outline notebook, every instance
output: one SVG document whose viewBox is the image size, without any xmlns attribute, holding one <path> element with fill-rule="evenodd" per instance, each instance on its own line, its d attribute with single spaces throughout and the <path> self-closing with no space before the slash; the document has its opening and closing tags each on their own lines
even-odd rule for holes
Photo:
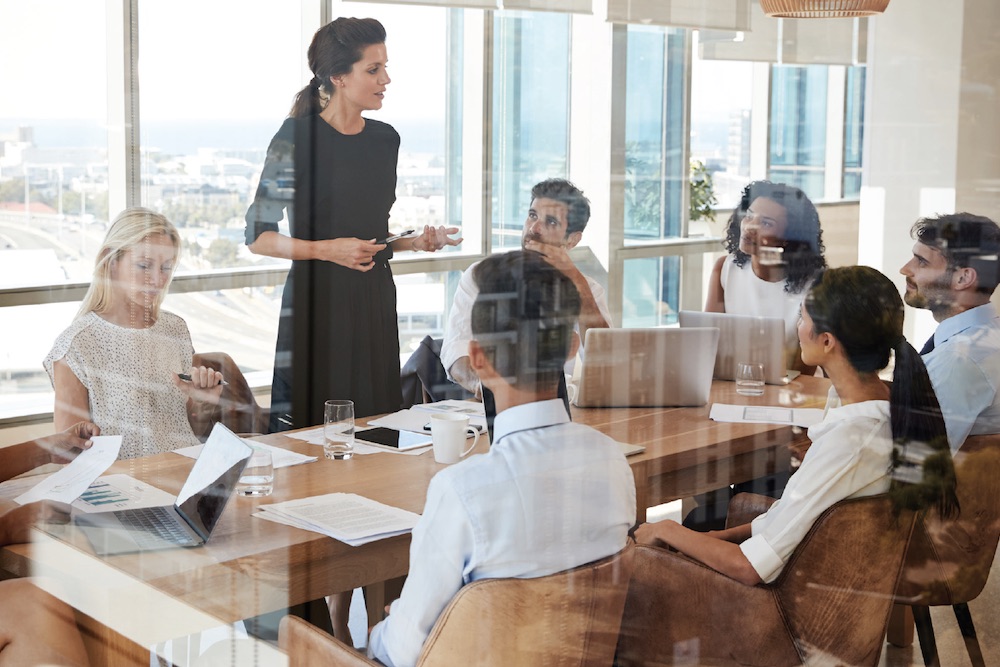
<svg viewBox="0 0 1000 667">
<path fill-rule="evenodd" d="M 718 328 L 670 328 L 618 329 L 602 328 L 587 330 L 582 365 L 575 404 L 580 407 L 672 407 L 705 405 L 708 401 L 719 336 Z"/>
<path fill-rule="evenodd" d="M 785 338 L 785 324 L 783 319 L 738 315 L 726 313 L 709 313 L 681 310 L 679 314 L 680 327 L 717 327 L 720 331 L 717 357 L 715 362 L 714 377 L 721 380 L 734 380 L 736 362 L 745 361 L 763 363 L 766 384 L 785 384 L 789 378 L 786 369 L 784 344 Z"/>
<path fill-rule="evenodd" d="M 185 547 L 198 546 L 207 542 L 233 493 L 252 452 L 251 448 L 222 424 L 216 424 L 193 467 L 174 505 L 158 507 L 74 515 L 73 521 L 84 534 L 99 556 Z"/>
</svg>

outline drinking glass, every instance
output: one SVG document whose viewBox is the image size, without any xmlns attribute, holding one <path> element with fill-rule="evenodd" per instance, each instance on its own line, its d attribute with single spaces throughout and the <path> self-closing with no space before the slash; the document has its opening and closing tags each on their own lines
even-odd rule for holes
<svg viewBox="0 0 1000 667">
<path fill-rule="evenodd" d="M 247 496 L 268 496 L 273 492 L 274 472 L 273 461 L 271 452 L 263 449 L 254 449 L 249 461 L 240 478 L 237 488 L 239 494 Z"/>
<path fill-rule="evenodd" d="M 735 378 L 737 394 L 745 396 L 761 396 L 764 392 L 764 368 L 762 363 L 750 362 L 739 362 L 736 369 Z"/>
<path fill-rule="evenodd" d="M 354 452 L 354 405 L 352 400 L 329 400 L 325 402 L 324 438 L 325 436 L 324 454 L 327 459 L 340 460 L 350 459 Z"/>
</svg>

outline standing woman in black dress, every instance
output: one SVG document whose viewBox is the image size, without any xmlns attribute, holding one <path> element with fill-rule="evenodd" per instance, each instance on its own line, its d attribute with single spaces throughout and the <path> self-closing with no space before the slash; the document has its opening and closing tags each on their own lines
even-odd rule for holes
<svg viewBox="0 0 1000 667">
<path fill-rule="evenodd" d="M 432 251 L 462 242 L 448 237 L 459 229 L 425 226 L 420 235 L 387 243 L 389 211 L 395 200 L 399 135 L 390 125 L 362 116 L 362 112 L 380 109 L 388 83 L 385 29 L 376 19 L 338 18 L 317 31 L 308 50 L 308 63 L 315 77 L 296 97 L 291 112 L 271 142 L 255 200 L 247 212 L 246 242 L 253 253 L 294 260 L 283 293 L 273 375 L 270 432 L 321 424 L 325 399 L 353 399 L 357 418 L 395 411 L 402 405 L 395 287 L 388 261 L 395 251 Z M 284 212 L 288 215 L 290 236 L 277 231 Z"/>
</svg>

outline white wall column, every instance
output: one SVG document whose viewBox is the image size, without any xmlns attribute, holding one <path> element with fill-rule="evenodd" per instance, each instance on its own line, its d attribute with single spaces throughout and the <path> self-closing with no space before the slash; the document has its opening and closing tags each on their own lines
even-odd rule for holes
<svg viewBox="0 0 1000 667">
<path fill-rule="evenodd" d="M 910 0 L 892 3 L 885 14 L 870 22 L 865 124 L 864 171 L 860 209 L 859 262 L 880 269 L 902 288 L 904 282 L 898 271 L 911 255 L 910 226 L 921 216 L 965 210 L 997 217 L 1000 213 L 1000 192 L 995 186 L 1000 176 L 1000 131 L 996 114 L 1000 84 L 1000 50 L 991 47 L 994 33 L 1000 25 L 1000 6 L 992 0 L 968 0 L 943 3 L 936 0 Z M 918 347 L 936 326 L 927 311 L 908 310 L 906 334 Z"/>
</svg>

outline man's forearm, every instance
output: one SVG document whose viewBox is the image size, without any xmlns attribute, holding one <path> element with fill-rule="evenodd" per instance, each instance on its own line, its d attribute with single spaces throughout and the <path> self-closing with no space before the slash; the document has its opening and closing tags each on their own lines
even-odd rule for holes
<svg viewBox="0 0 1000 667">
<path fill-rule="evenodd" d="M 462 356 L 448 369 L 448 373 L 452 380 L 467 390 L 474 394 L 477 398 L 481 398 L 480 382 L 478 376 L 471 366 L 468 356 Z"/>
</svg>

